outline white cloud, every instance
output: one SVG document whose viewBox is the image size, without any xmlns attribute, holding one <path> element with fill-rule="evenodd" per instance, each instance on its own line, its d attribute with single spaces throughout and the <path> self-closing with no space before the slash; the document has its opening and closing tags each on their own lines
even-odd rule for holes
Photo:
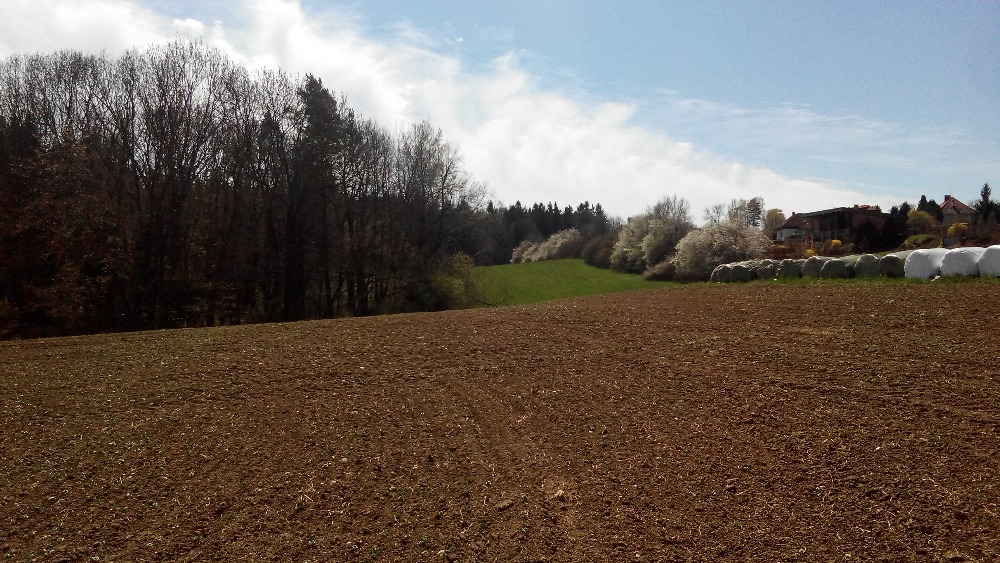
<svg viewBox="0 0 1000 563">
<path fill-rule="evenodd" d="M 876 198 L 831 182 L 787 177 L 760 166 L 745 165 L 635 124 L 637 106 L 620 103 L 596 103 L 556 91 L 543 89 L 523 67 L 516 51 L 496 60 L 490 68 L 468 72 L 458 58 L 433 51 L 434 40 L 408 24 L 399 26 L 397 39 L 382 42 L 367 38 L 351 13 L 305 13 L 297 0 L 242 0 L 239 26 L 216 22 L 209 26 L 193 14 L 185 19 L 168 19 L 140 6 L 120 0 L 82 0 L 78 2 L 31 0 L 0 8 L 0 53 L 47 51 L 65 48 L 112 52 L 171 39 L 175 34 L 204 36 L 205 41 L 250 66 L 280 67 L 294 74 L 310 72 L 322 78 L 327 88 L 347 94 L 350 105 L 390 128 L 427 118 L 460 146 L 472 175 L 490 184 L 498 198 L 508 204 L 556 201 L 564 206 L 588 200 L 602 205 L 611 213 L 628 217 L 665 196 L 676 194 L 689 200 L 696 215 L 707 205 L 763 195 L 767 205 L 798 212 L 862 202 L 889 205 L 899 198 Z M 859 123 L 843 123 L 796 107 L 780 108 L 772 112 L 757 112 L 674 96 L 676 123 L 714 124 L 749 132 L 794 126 L 800 131 L 858 131 Z"/>
<path fill-rule="evenodd" d="M 6 0 L 0 10 L 0 55 L 6 56 L 15 52 L 48 52 L 64 49 L 71 49 L 89 52 L 120 52 L 133 46 L 162 41 L 173 35 L 169 21 L 148 10 L 129 2 L 114 0 L 61 1 L 57 0 Z"/>
<path fill-rule="evenodd" d="M 725 154 L 738 154 L 742 159 L 764 166 L 781 161 L 788 173 L 838 177 L 838 181 L 820 180 L 830 186 L 849 184 L 866 193 L 877 194 L 898 203 L 904 199 L 914 200 L 922 193 L 939 198 L 945 193 L 957 194 L 956 180 L 966 192 L 962 197 L 973 197 L 981 185 L 973 181 L 967 185 L 960 184 L 964 178 L 994 178 L 1000 168 L 994 150 L 973 139 L 959 127 L 890 123 L 852 114 L 824 115 L 806 107 L 791 104 L 749 109 L 710 101 L 684 98 L 677 91 L 665 91 L 657 106 L 644 108 L 646 116 L 659 123 L 669 124 L 678 136 L 704 143 Z M 868 202 L 877 203 L 878 197 L 868 196 Z M 878 185 L 879 179 L 888 179 L 884 185 Z"/>
</svg>

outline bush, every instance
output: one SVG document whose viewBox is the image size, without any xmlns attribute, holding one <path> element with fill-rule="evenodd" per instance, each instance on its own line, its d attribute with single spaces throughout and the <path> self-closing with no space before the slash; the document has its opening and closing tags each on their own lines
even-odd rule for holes
<svg viewBox="0 0 1000 563">
<path fill-rule="evenodd" d="M 583 237 L 577 229 L 569 229 L 555 233 L 544 242 L 536 243 L 529 241 L 523 241 L 512 253 L 512 263 L 531 262 L 579 257 L 583 244 Z"/>
<path fill-rule="evenodd" d="M 937 222 L 933 215 L 927 212 L 917 209 L 913 209 L 908 212 L 906 225 L 912 234 L 931 234 L 937 230 Z"/>
<path fill-rule="evenodd" d="M 645 254 L 642 249 L 642 241 L 648 233 L 649 218 L 645 216 L 640 216 L 631 219 L 620 231 L 610 256 L 610 265 L 613 270 L 630 273 L 642 273 L 647 267 L 645 259 Z"/>
<path fill-rule="evenodd" d="M 771 241 L 758 230 L 735 222 L 724 222 L 690 232 L 678 243 L 675 258 L 677 269 L 677 279 L 687 281 L 708 280 L 716 267 L 723 264 L 764 257 L 770 249 Z"/>
<path fill-rule="evenodd" d="M 960 222 L 952 225 L 948 228 L 947 233 L 948 238 L 965 238 L 968 231 L 968 224 Z"/>
<path fill-rule="evenodd" d="M 942 243 L 941 237 L 936 235 L 928 234 L 915 234 L 906 239 L 903 244 L 903 249 L 908 250 L 934 248 L 940 247 Z"/>
<path fill-rule="evenodd" d="M 611 268 L 611 257 L 614 247 L 616 239 L 615 235 L 609 234 L 603 234 L 592 237 L 584 245 L 580 257 L 589 265 L 600 268 L 607 269 Z"/>
<path fill-rule="evenodd" d="M 771 247 L 771 257 L 778 260 L 789 258 L 796 251 L 795 248 L 788 246 L 784 244 L 777 244 Z"/>
<path fill-rule="evenodd" d="M 525 261 L 525 256 L 530 254 L 538 243 L 528 240 L 524 240 L 512 251 L 511 263 L 521 263 Z"/>
<path fill-rule="evenodd" d="M 679 241 L 693 228 L 687 202 L 681 198 L 674 197 L 663 199 L 643 214 L 629 219 L 628 223 L 622 228 L 611 255 L 611 268 L 622 272 L 640 273 L 670 257 Z"/>
<path fill-rule="evenodd" d="M 649 268 L 659 264 L 672 255 L 677 244 L 692 227 L 686 223 L 682 224 L 671 220 L 653 219 L 649 221 L 647 234 L 642 240 L 641 245 L 645 262 Z"/>
<path fill-rule="evenodd" d="M 475 305 L 480 291 L 474 260 L 463 252 L 445 257 L 431 276 L 422 283 L 413 285 L 407 298 L 408 310 L 442 310 L 466 308 Z"/>
<path fill-rule="evenodd" d="M 536 261 L 551 260 L 567 258 L 578 258 L 583 244 L 583 238 L 577 229 L 568 229 L 553 234 L 548 240 L 533 247 L 526 255 L 524 261 Z"/>
<path fill-rule="evenodd" d="M 665 281 L 671 281 L 675 279 L 676 275 L 676 263 L 672 260 L 664 260 L 643 272 L 643 277 L 648 280 Z"/>
</svg>

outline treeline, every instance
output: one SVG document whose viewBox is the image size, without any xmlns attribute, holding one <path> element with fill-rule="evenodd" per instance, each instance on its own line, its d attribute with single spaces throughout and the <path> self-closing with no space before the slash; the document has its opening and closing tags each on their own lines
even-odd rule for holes
<svg viewBox="0 0 1000 563">
<path fill-rule="evenodd" d="M 620 227 L 620 220 L 608 217 L 600 204 L 592 205 L 587 200 L 574 208 L 570 206 L 562 208 L 556 203 L 534 204 L 530 207 L 523 207 L 519 201 L 509 207 L 496 207 L 490 201 L 485 209 L 490 220 L 486 224 L 484 249 L 476 255 L 476 264 L 487 265 L 556 258 L 552 255 L 531 257 L 533 249 L 541 247 L 555 236 L 564 238 L 569 232 L 578 243 L 574 243 L 574 251 L 557 257 L 580 257 L 582 249 L 602 244 L 613 245 L 614 239 L 613 235 Z M 595 253 L 591 251 L 582 253 L 585 259 Z"/>
<path fill-rule="evenodd" d="M 34 336 L 320 318 L 441 309 L 471 304 L 472 265 L 506 263 L 522 239 L 542 239 L 565 227 L 607 233 L 610 223 L 599 205 L 484 205 L 488 190 L 465 171 L 458 148 L 426 121 L 392 132 L 357 113 L 312 75 L 294 79 L 279 71 L 252 72 L 199 43 L 179 41 L 110 58 L 71 52 L 12 57 L 0 62 L 0 337 Z"/>
<path fill-rule="evenodd" d="M 0 335 L 40 335 L 313 318 L 441 308 L 440 271 L 455 252 L 474 253 L 483 188 L 464 171 L 457 149 L 427 122 L 393 134 L 355 112 L 311 75 L 296 81 L 279 72 L 250 73 L 218 52 L 195 43 L 177 42 L 112 58 L 70 52 L 9 58 L 0 64 Z"/>
</svg>

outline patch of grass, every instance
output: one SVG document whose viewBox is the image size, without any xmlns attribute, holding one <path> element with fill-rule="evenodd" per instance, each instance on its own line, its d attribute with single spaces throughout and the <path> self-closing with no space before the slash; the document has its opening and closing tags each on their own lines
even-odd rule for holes
<svg viewBox="0 0 1000 563">
<path fill-rule="evenodd" d="M 677 285 L 672 283 L 646 280 L 640 275 L 620 273 L 591 266 L 578 259 L 559 260 L 490 266 L 477 268 L 479 287 L 482 294 L 480 301 L 493 305 L 518 305 L 588 295 L 618 293 L 628 291 L 665 287 Z"/>
</svg>

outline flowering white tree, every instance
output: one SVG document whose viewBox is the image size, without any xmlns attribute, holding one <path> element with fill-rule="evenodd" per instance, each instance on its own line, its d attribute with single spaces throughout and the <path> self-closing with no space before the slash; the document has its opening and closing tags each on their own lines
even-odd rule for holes
<svg viewBox="0 0 1000 563">
<path fill-rule="evenodd" d="M 611 256 L 611 267 L 617 270 L 636 273 L 641 273 L 670 257 L 677 243 L 693 228 L 689 203 L 681 197 L 673 196 L 661 200 L 641 215 L 631 218 L 628 223 L 621 231 Z"/>
<path fill-rule="evenodd" d="M 759 230 L 731 220 L 689 232 L 678 244 L 675 258 L 677 278 L 685 280 L 708 280 L 716 267 L 722 264 L 764 257 L 770 248 L 770 240 Z"/>
</svg>

